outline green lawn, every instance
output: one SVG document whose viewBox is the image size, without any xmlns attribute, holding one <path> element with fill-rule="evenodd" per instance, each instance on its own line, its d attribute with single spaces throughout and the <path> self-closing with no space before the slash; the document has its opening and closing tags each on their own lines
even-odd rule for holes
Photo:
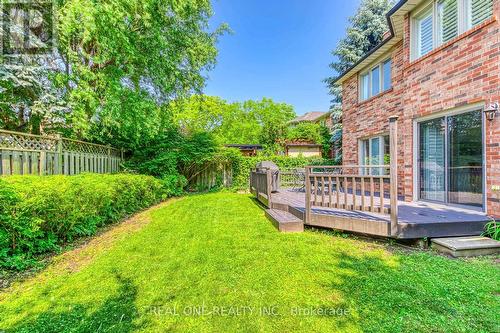
<svg viewBox="0 0 500 333">
<path fill-rule="evenodd" d="M 219 193 L 193 196 L 169 202 L 141 214 L 94 239 L 87 245 L 59 256 L 46 270 L 0 294 L 0 331 L 27 332 L 249 332 L 333 332 L 338 331 L 361 332 L 498 332 L 500 320 L 500 269 L 494 258 L 467 260 L 454 260 L 428 252 L 409 252 L 370 242 L 335 236 L 331 233 L 308 230 L 300 234 L 279 234 L 264 216 L 263 210 L 247 195 Z"/>
</svg>

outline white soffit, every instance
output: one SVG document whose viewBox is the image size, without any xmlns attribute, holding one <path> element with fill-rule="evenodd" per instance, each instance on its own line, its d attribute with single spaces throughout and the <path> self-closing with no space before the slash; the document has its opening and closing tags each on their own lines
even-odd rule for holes
<svg viewBox="0 0 500 333">
<path fill-rule="evenodd" d="M 374 51 L 367 56 L 353 67 L 341 77 L 336 82 L 341 85 L 344 81 L 363 70 L 385 54 L 397 43 L 403 39 L 404 33 L 404 28 L 405 16 L 419 4 L 423 2 L 423 0 L 409 0 L 399 8 L 390 18 L 394 33 L 394 35 L 380 45 L 376 47 Z"/>
</svg>

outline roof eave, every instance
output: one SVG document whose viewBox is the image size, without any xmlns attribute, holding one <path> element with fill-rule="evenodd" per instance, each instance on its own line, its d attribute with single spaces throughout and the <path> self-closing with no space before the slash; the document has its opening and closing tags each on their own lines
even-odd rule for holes
<svg viewBox="0 0 500 333">
<path fill-rule="evenodd" d="M 401 19 L 421 1 L 419 0 L 401 0 L 385 15 L 388 22 L 390 35 L 380 43 L 365 54 L 362 58 L 343 73 L 337 77 L 334 83 L 337 84 L 341 84 L 360 70 L 370 62 L 389 50 L 393 46 L 402 39 L 403 32 Z M 397 18 L 396 22 L 392 21 Z"/>
</svg>

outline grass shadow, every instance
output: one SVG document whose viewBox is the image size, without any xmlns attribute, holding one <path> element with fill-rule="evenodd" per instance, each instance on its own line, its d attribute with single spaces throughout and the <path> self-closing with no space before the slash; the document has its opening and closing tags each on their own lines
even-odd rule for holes
<svg viewBox="0 0 500 333">
<path fill-rule="evenodd" d="M 115 274 L 119 285 L 118 292 L 115 296 L 109 298 L 95 311 L 88 308 L 80 304 L 73 304 L 68 306 L 68 310 L 63 312 L 53 310 L 49 310 L 40 314 L 33 318 L 21 322 L 7 331 L 8 332 L 84 332 L 132 332 L 139 327 L 133 321 L 139 317 L 139 312 L 135 306 L 135 302 L 137 295 L 137 288 L 130 279 Z"/>
</svg>

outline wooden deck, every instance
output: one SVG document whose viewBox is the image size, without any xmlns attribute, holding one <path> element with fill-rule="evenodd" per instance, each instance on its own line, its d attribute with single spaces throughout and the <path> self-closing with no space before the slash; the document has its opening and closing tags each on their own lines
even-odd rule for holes
<svg viewBox="0 0 500 333">
<path fill-rule="evenodd" d="M 429 237 L 444 237 L 459 236 L 480 235 L 486 223 L 491 220 L 485 213 L 476 210 L 424 202 L 410 202 L 398 201 L 398 235 L 391 235 L 390 228 L 390 215 L 368 211 L 358 210 L 347 210 L 329 207 L 328 203 L 335 202 L 335 192 L 332 199 L 325 203 L 325 207 L 320 200 L 311 207 L 310 221 L 306 221 L 306 225 L 330 228 L 367 234 L 407 239 Z M 290 212 L 305 222 L 305 205 L 306 199 L 305 192 L 288 189 L 283 189 L 278 192 L 271 194 L 271 207 Z M 358 194 L 354 200 L 361 203 L 361 198 Z M 386 212 L 389 207 L 384 205 Z"/>
<path fill-rule="evenodd" d="M 398 181 L 397 116 L 390 116 L 389 121 L 390 159 L 389 165 L 355 165 L 321 166 L 315 165 L 305 166 L 302 172 L 296 171 L 286 174 L 290 179 L 282 181 L 276 171 L 268 168 L 256 168 L 250 172 L 250 191 L 268 208 L 290 213 L 302 220 L 305 225 L 329 228 L 377 236 L 407 239 L 464 236 L 473 236 L 481 234 L 486 223 L 492 219 L 477 210 L 423 202 L 406 202 L 399 200 Z M 302 190 L 286 190 L 285 183 L 291 183 Z M 277 192 L 273 192 L 273 188 L 283 188 Z M 278 221 L 280 214 L 275 214 Z"/>
</svg>

